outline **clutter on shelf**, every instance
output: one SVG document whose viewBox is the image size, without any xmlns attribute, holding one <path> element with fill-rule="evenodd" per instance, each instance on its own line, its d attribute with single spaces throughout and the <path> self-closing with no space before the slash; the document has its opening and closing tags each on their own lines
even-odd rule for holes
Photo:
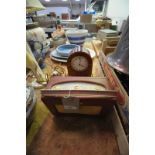
<svg viewBox="0 0 155 155">
<path fill-rule="evenodd" d="M 110 28 L 112 24 L 112 20 L 110 18 L 106 17 L 98 17 L 96 20 L 96 27 L 97 25 L 98 29 L 103 28 Z"/>
<path fill-rule="evenodd" d="M 36 98 L 35 93 L 33 87 L 27 85 L 26 88 L 26 127 L 28 128 L 32 122 L 34 118 L 34 114 L 36 102 Z"/>
<path fill-rule="evenodd" d="M 46 80 L 47 82 L 46 77 L 39 66 L 33 54 L 32 53 L 30 46 L 29 47 L 28 43 L 26 43 L 26 67 L 30 69 L 33 73 L 37 79 L 38 82 L 46 82 Z"/>
<path fill-rule="evenodd" d="M 52 33 L 51 34 L 52 38 L 52 42 L 56 47 L 60 45 L 65 44 L 67 39 L 66 40 L 65 32 L 62 26 L 63 25 L 58 25 L 56 30 Z"/>
</svg>

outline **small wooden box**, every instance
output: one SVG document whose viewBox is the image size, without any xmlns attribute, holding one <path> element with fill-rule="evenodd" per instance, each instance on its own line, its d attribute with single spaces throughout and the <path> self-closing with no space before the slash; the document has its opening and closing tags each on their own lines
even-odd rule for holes
<svg viewBox="0 0 155 155">
<path fill-rule="evenodd" d="M 109 84 L 108 80 L 106 78 L 88 77 L 53 77 L 44 90 L 41 90 L 42 100 L 49 110 L 55 115 L 64 115 L 68 116 L 81 115 L 102 115 L 110 111 L 115 103 L 117 102 L 117 92 L 113 90 Z M 79 89 L 78 89 L 79 83 L 81 83 L 84 85 Z M 76 83 L 75 87 L 73 89 L 72 84 Z M 95 84 L 95 90 L 92 89 L 94 86 Z M 89 86 L 89 89 L 84 89 Z M 67 84 L 71 84 L 71 85 L 67 86 Z M 61 84 L 63 88 L 61 88 Z M 103 88 L 103 90 L 99 90 Z"/>
<path fill-rule="evenodd" d="M 80 17 L 80 22 L 83 23 L 91 23 L 92 21 L 92 14 L 81 14 Z"/>
<path fill-rule="evenodd" d="M 96 24 L 92 23 L 86 23 L 85 25 L 85 29 L 89 30 L 88 31 L 88 32 L 93 33 L 97 33 L 98 29 L 97 30 Z"/>
<path fill-rule="evenodd" d="M 114 52 L 114 51 L 116 48 L 120 38 L 120 36 L 116 36 L 118 37 L 106 37 L 106 38 L 102 40 L 102 49 L 105 55 L 110 54 L 108 53 Z"/>
</svg>

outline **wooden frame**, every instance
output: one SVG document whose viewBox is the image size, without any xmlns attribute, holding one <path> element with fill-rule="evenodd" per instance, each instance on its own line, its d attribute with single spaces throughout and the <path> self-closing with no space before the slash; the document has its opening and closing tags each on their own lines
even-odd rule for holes
<svg viewBox="0 0 155 155">
<path fill-rule="evenodd" d="M 108 112 L 112 109 L 113 105 L 115 105 L 117 101 L 117 92 L 111 89 L 111 87 L 108 82 L 106 78 L 102 78 L 84 77 L 54 77 L 49 82 L 47 86 L 44 90 L 41 91 L 42 98 L 41 98 L 44 103 L 48 108 L 54 115 L 66 115 L 70 116 L 77 115 L 103 115 Z M 57 84 L 65 83 L 68 82 L 81 82 L 92 83 L 96 84 L 101 85 L 107 89 L 105 91 L 77 90 L 71 90 L 73 91 L 65 90 L 51 90 L 51 87 Z M 61 104 L 61 110 L 63 106 L 63 100 L 65 96 L 68 96 L 68 94 L 72 97 L 78 98 L 80 99 L 79 104 L 79 112 L 75 113 L 62 113 L 56 108 L 60 107 Z M 91 107 L 94 106 L 94 108 L 99 109 L 100 106 L 100 110 L 96 113 L 88 113 L 89 109 L 91 112 Z M 83 108 L 83 112 L 81 112 L 82 110 Z M 87 107 L 88 109 L 88 110 L 86 109 Z"/>
<path fill-rule="evenodd" d="M 110 116 L 112 120 L 113 125 L 115 133 L 117 137 L 117 141 L 120 153 L 120 155 L 129 155 L 129 143 L 127 139 L 127 137 L 123 128 L 122 123 L 121 125 L 121 121 L 120 119 L 117 111 L 115 107 L 113 107 L 113 109 L 111 113 L 111 116 Z"/>
</svg>

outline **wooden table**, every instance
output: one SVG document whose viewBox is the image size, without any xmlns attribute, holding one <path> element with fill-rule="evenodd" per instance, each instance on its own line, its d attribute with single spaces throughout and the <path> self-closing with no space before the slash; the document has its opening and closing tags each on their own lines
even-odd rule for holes
<svg viewBox="0 0 155 155">
<path fill-rule="evenodd" d="M 119 117 L 117 112 L 115 108 L 113 110 L 111 114 L 105 118 L 97 119 L 83 118 L 77 117 L 79 118 L 55 118 L 48 110 L 44 105 L 41 100 L 40 89 L 36 90 L 37 102 L 34 120 L 31 126 L 27 132 L 27 139 L 28 155 L 70 155 L 68 154 L 76 155 L 110 155 L 128 155 L 128 143 Z M 105 76 L 99 61 L 98 57 L 101 50 L 101 42 L 97 40 L 92 41 L 94 42 L 87 42 L 83 45 L 96 51 L 96 56 L 93 60 L 93 64 L 92 77 L 101 77 Z M 60 65 L 64 68 L 67 77 L 67 68 L 65 63 L 62 63 L 51 60 L 48 55 L 45 60 L 46 67 L 44 68 L 43 72 L 51 77 L 52 71 L 55 66 Z"/>
</svg>

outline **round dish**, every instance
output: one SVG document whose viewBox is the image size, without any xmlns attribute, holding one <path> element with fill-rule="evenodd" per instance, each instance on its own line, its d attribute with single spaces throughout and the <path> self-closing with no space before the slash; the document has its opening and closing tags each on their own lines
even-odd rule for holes
<svg viewBox="0 0 155 155">
<path fill-rule="evenodd" d="M 88 30 L 84 29 L 80 29 L 76 30 L 70 30 L 66 31 L 66 35 L 70 43 L 74 44 L 78 44 L 79 45 L 84 43 L 85 39 L 86 38 L 88 34 Z"/>
<path fill-rule="evenodd" d="M 88 30 L 84 29 L 80 29 L 76 30 L 74 29 L 72 30 L 67 30 L 66 33 L 67 36 L 74 37 L 86 35 L 88 35 Z"/>
<path fill-rule="evenodd" d="M 55 61 L 66 63 L 67 63 L 67 59 L 62 59 L 56 58 L 51 56 L 50 58 Z"/>
<path fill-rule="evenodd" d="M 67 59 L 69 57 L 64 57 L 60 55 L 57 51 L 58 50 L 55 50 L 50 53 L 50 57 L 54 57 L 60 59 Z"/>
<path fill-rule="evenodd" d="M 65 45 L 61 45 L 56 48 L 58 54 L 59 54 L 64 57 L 68 57 L 71 51 L 75 48 L 79 48 L 80 46 L 79 45 L 71 44 L 63 44 Z"/>
</svg>

